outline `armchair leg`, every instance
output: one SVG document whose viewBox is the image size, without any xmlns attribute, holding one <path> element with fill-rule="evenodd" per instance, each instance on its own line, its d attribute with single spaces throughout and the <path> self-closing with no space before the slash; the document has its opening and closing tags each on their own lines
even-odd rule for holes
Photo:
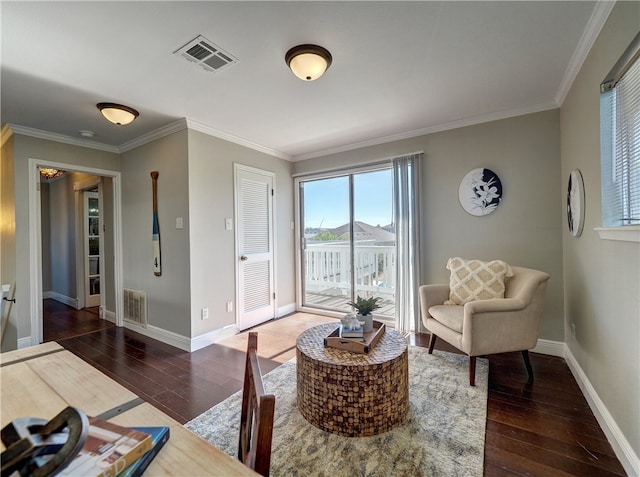
<svg viewBox="0 0 640 477">
<path fill-rule="evenodd" d="M 437 338 L 437 336 L 432 332 L 431 332 L 428 350 L 428 354 L 432 354 Z"/>
<path fill-rule="evenodd" d="M 530 360 L 529 351 L 527 350 L 522 350 L 521 352 L 526 369 L 529 377 L 528 382 L 529 384 L 533 383 L 534 379 L 534 375 L 532 367 Z"/>
<path fill-rule="evenodd" d="M 475 381 L 476 361 L 476 356 L 470 356 L 469 359 L 469 378 L 470 386 L 475 386 Z"/>
</svg>

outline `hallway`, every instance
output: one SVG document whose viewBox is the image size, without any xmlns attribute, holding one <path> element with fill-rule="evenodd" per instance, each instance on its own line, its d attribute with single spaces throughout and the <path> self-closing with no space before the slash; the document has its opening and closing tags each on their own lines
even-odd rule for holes
<svg viewBox="0 0 640 477">
<path fill-rule="evenodd" d="M 63 339 L 75 337 L 96 331 L 115 327 L 114 323 L 99 318 L 99 308 L 95 307 L 78 310 L 52 299 L 45 299 L 43 302 L 43 342 L 56 341 Z"/>
</svg>

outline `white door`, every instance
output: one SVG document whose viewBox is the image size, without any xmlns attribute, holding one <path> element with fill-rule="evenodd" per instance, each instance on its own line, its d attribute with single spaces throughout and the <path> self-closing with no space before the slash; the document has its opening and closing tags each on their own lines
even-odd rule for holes
<svg viewBox="0 0 640 477">
<path fill-rule="evenodd" d="M 274 262 L 273 191 L 274 177 L 273 173 L 237 164 L 234 164 L 235 182 L 236 237 L 237 317 L 237 327 L 242 330 L 252 327 L 275 317 Z"/>
<path fill-rule="evenodd" d="M 101 262 L 101 228 L 100 219 L 99 196 L 98 192 L 84 192 L 85 240 L 85 307 L 92 307 L 100 306 Z"/>
</svg>

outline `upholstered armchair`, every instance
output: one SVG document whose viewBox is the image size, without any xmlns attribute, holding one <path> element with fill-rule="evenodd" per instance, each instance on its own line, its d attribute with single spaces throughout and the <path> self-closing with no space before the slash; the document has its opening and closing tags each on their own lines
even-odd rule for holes
<svg viewBox="0 0 640 477">
<path fill-rule="evenodd" d="M 450 285 L 442 284 L 420 286 L 421 313 L 423 324 L 430 333 L 429 354 L 433 352 L 436 339 L 439 337 L 469 355 L 469 373 L 470 385 L 475 385 L 475 365 L 477 356 L 516 351 L 521 351 L 529 377 L 529 382 L 533 382 L 533 372 L 527 350 L 536 347 L 546 288 L 550 275 L 544 272 L 515 266 L 511 267 L 505 264 L 509 273 L 504 274 L 504 298 L 474 299 L 463 304 L 443 304 L 450 301 Z"/>
</svg>

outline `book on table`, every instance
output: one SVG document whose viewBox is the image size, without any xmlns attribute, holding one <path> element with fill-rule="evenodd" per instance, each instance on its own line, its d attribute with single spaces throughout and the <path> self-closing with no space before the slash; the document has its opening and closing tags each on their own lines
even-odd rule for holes
<svg viewBox="0 0 640 477">
<path fill-rule="evenodd" d="M 149 451 L 136 461 L 123 472 L 119 473 L 116 477 L 137 477 L 141 476 L 156 456 L 160 450 L 168 440 L 170 436 L 170 427 L 133 427 L 131 428 L 151 435 L 152 441 L 152 447 Z"/>
<path fill-rule="evenodd" d="M 112 477 L 122 472 L 152 449 L 152 438 L 150 434 L 134 429 L 125 427 L 94 417 L 89 417 L 89 430 L 87 438 L 81 450 L 71 462 L 57 475 L 65 477 L 77 476 L 92 477 Z"/>
<path fill-rule="evenodd" d="M 362 339 L 364 336 L 363 326 L 359 326 L 358 328 L 353 329 L 343 326 L 345 325 L 340 325 L 340 337 L 345 338 L 353 338 L 358 339 L 358 338 Z"/>
</svg>

